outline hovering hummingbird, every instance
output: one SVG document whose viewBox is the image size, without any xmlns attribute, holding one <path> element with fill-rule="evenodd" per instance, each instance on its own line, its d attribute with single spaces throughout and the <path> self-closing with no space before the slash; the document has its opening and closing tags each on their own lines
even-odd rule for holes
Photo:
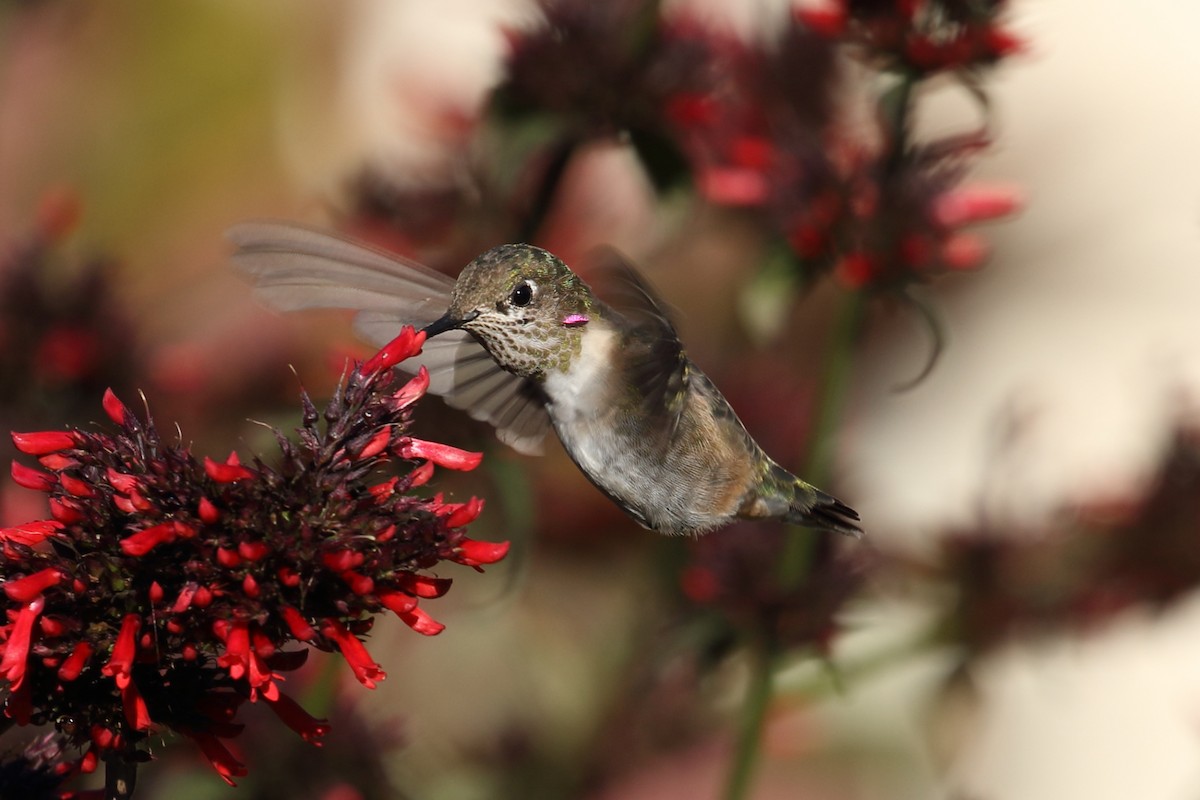
<svg viewBox="0 0 1200 800">
<path fill-rule="evenodd" d="M 569 456 L 592 483 L 644 527 L 667 534 L 699 534 L 741 519 L 773 519 L 860 537 L 855 510 L 786 471 L 763 452 L 717 388 L 687 355 L 660 301 L 633 269 L 623 263 L 615 269 L 621 302 L 605 303 L 559 258 L 530 244 L 499 245 L 467 264 L 456 281 L 419 264 L 343 238 L 287 223 L 240 224 L 227 233 L 237 247 L 233 263 L 254 282 L 256 297 L 280 312 L 319 307 L 356 309 L 355 331 L 378 346 L 393 338 L 403 323 L 423 328 L 428 338 L 422 354 L 401 367 L 427 366 L 431 393 L 495 427 L 499 439 L 523 454 L 539 454 L 547 429 L 553 427 Z"/>
</svg>

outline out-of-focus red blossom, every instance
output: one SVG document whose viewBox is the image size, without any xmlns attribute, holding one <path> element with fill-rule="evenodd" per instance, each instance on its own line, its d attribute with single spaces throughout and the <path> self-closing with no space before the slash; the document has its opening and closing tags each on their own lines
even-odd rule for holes
<svg viewBox="0 0 1200 800">
<path fill-rule="evenodd" d="M 1001 23 L 1000 18 L 1008 4 L 1003 0 L 975 3 L 971 0 L 844 0 L 844 7 L 851 20 L 845 31 L 848 40 L 858 45 L 875 61 L 885 68 L 903 71 L 927 72 L 964 69 L 988 65 L 1003 57 L 1022 51 L 1025 43 Z"/>
<path fill-rule="evenodd" d="M 1020 206 L 1019 194 L 1006 187 L 957 187 L 965 173 L 965 158 L 987 144 L 979 136 L 925 143 L 908 141 L 907 107 L 877 114 L 879 129 L 870 137 L 844 126 L 835 93 L 843 79 L 838 52 L 845 49 L 911 86 L 933 73 L 985 66 L 1018 49 L 1017 40 L 998 24 L 1004 2 L 970 3 L 963 0 L 924 0 L 919 2 L 814 0 L 798 5 L 776 44 L 767 49 L 696 24 L 674 24 L 671 32 L 706 53 L 704 75 L 721 77 L 692 85 L 666 102 L 666 117 L 690 163 L 698 193 L 713 204 L 757 208 L 809 269 L 831 269 L 844 285 L 854 290 L 893 289 L 943 271 L 977 268 L 988 255 L 980 236 L 962 232 L 962 226 L 1012 213 Z"/>
<path fill-rule="evenodd" d="M 871 563 L 859 552 L 840 552 L 831 536 L 816 540 L 815 564 L 808 579 L 796 585 L 783 586 L 778 574 L 779 557 L 787 532 L 777 525 L 741 524 L 727 535 L 702 537 L 692 544 L 690 560 L 680 575 L 680 587 L 685 597 L 693 603 L 720 611 L 742 630 L 768 630 L 784 645 L 826 647 L 836 630 L 836 614 L 861 586 Z"/>
<path fill-rule="evenodd" d="M 142 759 L 138 749 L 154 728 L 171 728 L 191 739 L 228 783 L 246 770 L 224 741 L 241 731 L 235 717 L 241 703 L 263 699 L 286 725 L 316 745 L 329 725 L 310 716 L 282 691 L 281 675 L 302 665 L 310 646 L 341 653 L 358 680 L 371 689 L 386 676 L 361 641 L 375 617 L 389 609 L 419 634 L 434 635 L 443 629 L 418 603 L 444 595 L 451 581 L 429 573 L 445 560 L 477 568 L 504 558 L 508 544 L 471 541 L 462 530 L 482 511 L 481 500 L 453 503 L 409 493 L 428 480 L 432 465 L 467 470 L 479 464 L 479 455 L 407 435 L 412 406 L 429 385 L 425 372 L 406 382 L 390 367 L 419 352 L 424 337 L 407 327 L 394 341 L 350 373 L 322 413 L 302 394 L 303 418 L 295 441 L 278 432 L 279 461 L 242 464 L 235 453 L 223 460 L 197 459 L 186 447 L 161 441 L 152 419 L 140 419 L 110 390 L 102 404 L 117 430 L 14 433 L 16 449 L 39 460 L 44 470 L 13 462 L 13 478 L 22 486 L 47 493 L 52 518 L 0 530 L 0 600 L 6 615 L 0 629 L 0 677 L 9 688 L 4 713 L 18 724 L 58 720 L 65 741 L 86 751 L 62 767 L 71 772 L 93 770 L 100 760 L 129 774 Z M 377 474 L 389 462 L 403 467 L 382 485 Z"/>
<path fill-rule="evenodd" d="M 953 588 L 957 599 L 944 605 L 949 611 L 941 629 L 945 639 L 962 647 L 966 658 L 977 656 L 1012 637 L 1089 628 L 1134 605 L 1162 606 L 1200 587 L 1200 548 L 1196 548 L 1196 533 L 1200 528 L 1200 442 L 1193 433 L 1178 436 L 1153 487 L 1136 503 L 1123 498 L 1116 505 L 1101 501 L 1102 513 L 1095 513 L 1095 506 L 1076 508 L 1036 535 L 1020 535 L 992 529 L 964 530 L 948 538 L 936 572 Z"/>
<path fill-rule="evenodd" d="M 0 415 L 6 419 L 65 418 L 82 411 L 78 398 L 101 391 L 106 384 L 131 385 L 136 353 L 132 321 L 125 315 L 111 281 L 111 264 L 95 256 L 78 263 L 68 262 L 58 249 L 64 238 L 75 228 L 80 217 L 79 197 L 70 187 L 48 189 L 37 206 L 31 231 L 20 239 L 11 239 L 0 254 L 0 373 Z"/>
</svg>

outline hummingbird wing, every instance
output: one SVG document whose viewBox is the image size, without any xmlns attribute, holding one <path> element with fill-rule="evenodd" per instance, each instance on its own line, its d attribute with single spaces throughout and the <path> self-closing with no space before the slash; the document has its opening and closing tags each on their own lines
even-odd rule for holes
<svg viewBox="0 0 1200 800">
<path fill-rule="evenodd" d="M 692 378 L 690 364 L 672 321 L 666 304 L 627 259 L 611 247 L 595 253 L 597 283 L 603 287 L 605 300 L 629 324 L 629 334 L 623 356 L 631 378 L 649 419 L 656 420 L 652 430 L 662 430 L 670 437 L 674 435 L 685 404 L 688 387 Z"/>
<path fill-rule="evenodd" d="M 310 228 L 279 222 L 253 222 L 236 225 L 226 235 L 238 247 L 231 259 L 238 270 L 254 284 L 254 296 L 267 307 L 283 312 L 315 308 L 345 308 L 357 310 L 354 326 L 358 336 L 379 347 L 391 340 L 406 323 L 419 329 L 439 318 L 449 305 L 454 280 L 419 263 L 343 238 Z M 470 416 L 496 426 L 498 438 L 523 454 L 539 454 L 550 423 L 539 388 L 532 382 L 504 371 L 472 336 L 454 329 L 427 341 L 420 355 L 399 365 L 410 374 L 423 364 L 430 373 L 430 393 L 441 396 L 452 407 L 466 410 Z"/>
</svg>

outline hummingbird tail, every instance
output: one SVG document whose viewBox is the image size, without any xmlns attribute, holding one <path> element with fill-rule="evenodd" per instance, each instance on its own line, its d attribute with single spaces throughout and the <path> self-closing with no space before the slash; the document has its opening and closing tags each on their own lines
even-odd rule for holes
<svg viewBox="0 0 1200 800">
<path fill-rule="evenodd" d="M 784 520 L 793 524 L 829 531 L 857 538 L 863 537 L 863 532 L 857 523 L 861 518 L 856 511 L 832 496 L 798 480 L 799 485 L 797 489 L 795 501 L 791 504 Z"/>
</svg>

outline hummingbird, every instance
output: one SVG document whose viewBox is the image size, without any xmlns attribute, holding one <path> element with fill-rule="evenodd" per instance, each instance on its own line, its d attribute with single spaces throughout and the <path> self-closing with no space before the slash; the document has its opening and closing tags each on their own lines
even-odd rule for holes
<svg viewBox="0 0 1200 800">
<path fill-rule="evenodd" d="M 424 330 L 428 338 L 420 355 L 401 364 L 402 369 L 428 368 L 430 393 L 494 426 L 499 439 L 521 453 L 537 454 L 552 427 L 572 461 L 596 487 L 643 527 L 666 534 L 698 535 L 740 520 L 774 520 L 861 537 L 856 511 L 787 471 L 763 452 L 714 383 L 689 359 L 661 300 L 631 266 L 617 258 L 609 270 L 615 290 L 606 303 L 557 256 L 530 244 L 504 244 L 472 260 L 455 280 L 418 263 L 342 237 L 288 223 L 256 222 L 237 225 L 226 234 L 236 247 L 232 262 L 253 283 L 255 297 L 278 312 L 322 307 L 356 309 L 355 332 L 376 346 L 388 342 L 405 323 Z"/>
</svg>

